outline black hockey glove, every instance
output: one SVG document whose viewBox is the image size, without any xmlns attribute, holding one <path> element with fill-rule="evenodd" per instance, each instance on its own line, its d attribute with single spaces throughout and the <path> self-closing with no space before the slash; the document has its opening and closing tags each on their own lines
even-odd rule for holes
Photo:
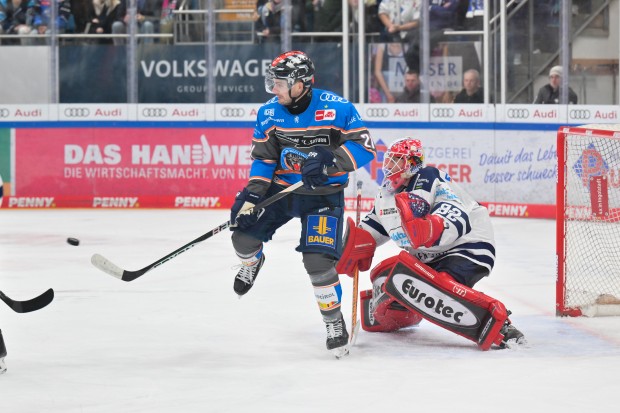
<svg viewBox="0 0 620 413">
<path fill-rule="evenodd" d="M 335 158 L 332 152 L 325 148 L 320 146 L 317 146 L 310 152 L 301 169 L 303 183 L 305 188 L 309 189 L 313 189 L 324 184 L 328 179 L 327 168 L 333 166 L 335 163 Z"/>
<path fill-rule="evenodd" d="M 231 224 L 231 230 L 238 228 L 246 228 L 252 226 L 259 220 L 265 209 L 261 209 L 257 211 L 253 209 L 255 205 L 259 203 L 263 198 L 261 195 L 251 192 L 244 188 L 242 191 L 238 192 L 235 198 L 235 201 L 231 209 L 231 216 L 230 220 Z"/>
</svg>

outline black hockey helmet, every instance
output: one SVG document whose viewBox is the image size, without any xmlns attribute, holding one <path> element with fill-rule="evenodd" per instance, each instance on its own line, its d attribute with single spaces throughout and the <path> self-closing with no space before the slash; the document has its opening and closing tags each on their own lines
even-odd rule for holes
<svg viewBox="0 0 620 413">
<path fill-rule="evenodd" d="M 288 84 L 289 89 L 298 81 L 303 82 L 305 88 L 310 88 L 314 80 L 314 75 L 315 69 L 313 63 L 305 53 L 300 51 L 290 51 L 282 54 L 275 58 L 271 63 L 265 77 L 265 87 L 267 92 L 271 94 L 275 84 L 274 79 L 286 79 Z"/>
</svg>

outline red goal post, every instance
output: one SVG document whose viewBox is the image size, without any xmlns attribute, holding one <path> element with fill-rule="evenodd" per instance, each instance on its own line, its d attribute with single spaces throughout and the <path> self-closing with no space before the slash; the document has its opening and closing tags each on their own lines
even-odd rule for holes
<svg viewBox="0 0 620 413">
<path fill-rule="evenodd" d="M 578 127 L 561 127 L 557 134 L 558 156 L 556 234 L 557 271 L 556 288 L 556 314 L 562 316 L 591 316 L 620 315 L 620 125 L 606 125 L 586 125 Z"/>
</svg>

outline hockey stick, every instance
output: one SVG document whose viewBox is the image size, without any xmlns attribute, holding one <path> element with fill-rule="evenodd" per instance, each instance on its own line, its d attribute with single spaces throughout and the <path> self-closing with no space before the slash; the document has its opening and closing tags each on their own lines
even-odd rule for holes
<svg viewBox="0 0 620 413">
<path fill-rule="evenodd" d="M 5 303 L 14 311 L 18 313 L 25 313 L 29 312 L 36 311 L 45 307 L 52 302 L 54 296 L 54 292 L 51 288 L 46 291 L 40 295 L 36 297 L 29 300 L 24 301 L 20 301 L 14 300 L 5 295 L 1 290 L 0 293 L 0 299 Z"/>
<path fill-rule="evenodd" d="M 229 220 L 206 233 L 195 239 L 156 261 L 139 270 L 133 271 L 124 270 L 99 254 L 94 254 L 91 258 L 91 263 L 100 270 L 121 280 L 128 282 L 132 281 L 149 271 L 161 265 L 202 242 L 210 238 L 214 235 L 232 226 Z M 258 210 L 263 208 L 281 199 L 303 185 L 301 181 L 290 186 L 257 204 L 253 209 Z"/>
<path fill-rule="evenodd" d="M 359 272 L 359 268 L 356 266 L 354 273 L 353 280 L 352 312 L 352 323 L 350 341 L 351 345 L 354 345 L 357 337 L 357 331 L 359 328 L 357 315 L 358 311 L 358 288 Z M 361 210 L 361 205 L 362 181 L 358 181 L 357 184 L 356 215 L 356 226 L 360 226 Z"/>
</svg>

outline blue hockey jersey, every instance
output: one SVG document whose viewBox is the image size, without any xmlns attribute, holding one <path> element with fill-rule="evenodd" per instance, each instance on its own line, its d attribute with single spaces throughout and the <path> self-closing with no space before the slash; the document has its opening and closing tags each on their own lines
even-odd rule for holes
<svg viewBox="0 0 620 413">
<path fill-rule="evenodd" d="M 328 180 L 325 185 L 312 191 L 301 188 L 296 192 L 319 195 L 342 191 L 347 185 L 349 172 L 354 171 L 374 159 L 376 152 L 373 140 L 361 117 L 351 102 L 329 91 L 313 88 L 311 101 L 308 108 L 302 113 L 294 115 L 279 103 L 276 96 L 259 108 L 252 140 L 252 161 L 248 189 L 254 193 L 264 194 L 272 181 L 287 187 L 301 180 L 301 166 L 314 146 L 328 147 L 335 154 L 336 164 L 328 169 Z"/>
</svg>

